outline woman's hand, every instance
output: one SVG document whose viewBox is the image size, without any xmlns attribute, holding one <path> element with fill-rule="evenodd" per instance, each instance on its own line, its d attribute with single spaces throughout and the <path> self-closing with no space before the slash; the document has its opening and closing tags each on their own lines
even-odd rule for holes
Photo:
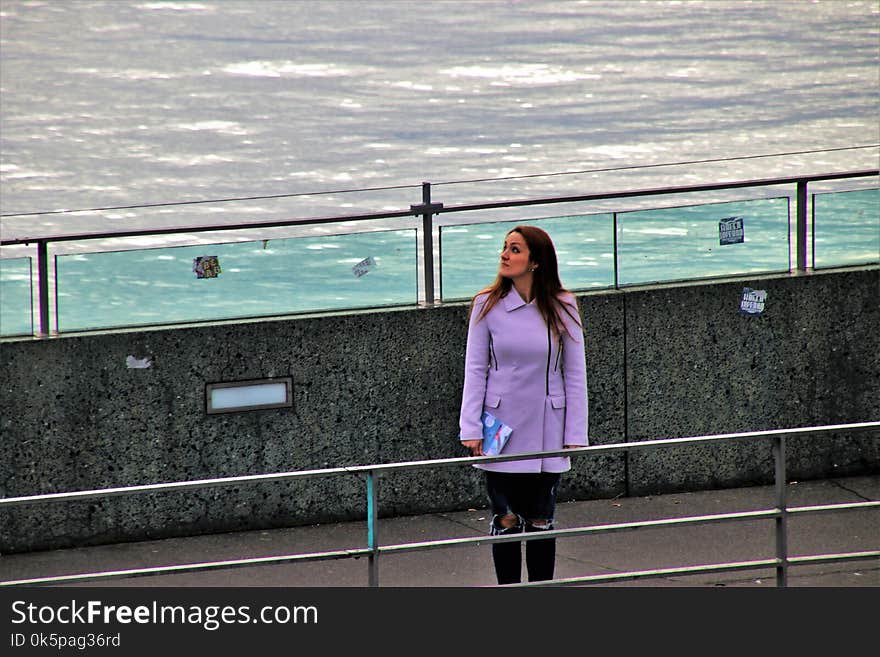
<svg viewBox="0 0 880 657">
<path fill-rule="evenodd" d="M 480 438 L 475 440 L 469 440 L 461 441 L 462 446 L 469 450 L 472 456 L 482 456 L 482 441 Z"/>
</svg>

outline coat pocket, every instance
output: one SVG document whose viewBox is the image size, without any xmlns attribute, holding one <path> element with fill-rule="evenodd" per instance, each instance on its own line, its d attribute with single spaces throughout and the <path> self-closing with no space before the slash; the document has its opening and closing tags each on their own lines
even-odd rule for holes
<svg viewBox="0 0 880 657">
<path fill-rule="evenodd" d="M 501 396 L 496 394 L 488 393 L 485 396 L 485 406 L 489 408 L 497 409 L 499 407 L 501 400 Z"/>
<path fill-rule="evenodd" d="M 565 408 L 566 404 L 566 400 L 565 396 L 554 396 L 550 398 L 552 408 L 557 409 Z"/>
</svg>

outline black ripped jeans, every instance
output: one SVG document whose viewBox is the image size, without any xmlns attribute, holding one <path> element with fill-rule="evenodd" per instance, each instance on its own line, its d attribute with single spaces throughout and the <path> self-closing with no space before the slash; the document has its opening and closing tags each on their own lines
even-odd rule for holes
<svg viewBox="0 0 880 657">
<path fill-rule="evenodd" d="M 557 490 L 560 477 L 560 473 L 513 473 L 486 471 L 487 490 L 493 516 L 490 531 L 492 536 L 545 531 L 553 529 Z M 526 563 L 529 582 L 553 579 L 555 566 L 556 544 L 555 537 L 550 539 L 530 540 L 526 541 Z M 521 581 L 522 561 L 521 540 L 492 544 L 492 553 L 498 584 L 517 583 Z M 516 524 L 511 527 L 503 527 L 501 517 L 511 514 L 517 517 Z"/>
</svg>

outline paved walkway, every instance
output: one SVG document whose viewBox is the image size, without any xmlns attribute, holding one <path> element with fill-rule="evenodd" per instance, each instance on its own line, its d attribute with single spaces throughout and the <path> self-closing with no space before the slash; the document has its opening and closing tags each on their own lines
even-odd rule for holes
<svg viewBox="0 0 880 657">
<path fill-rule="evenodd" d="M 41 577 L 367 547 L 366 522 L 346 522 L 267 531 L 242 532 L 0 556 L 0 581 Z M 653 528 L 562 538 L 558 540 L 557 578 L 774 558 L 774 520 L 761 519 L 670 528 Z M 557 507 L 557 528 L 769 509 L 774 506 L 773 486 L 605 500 L 562 502 Z M 88 586 L 270 586 L 363 587 L 368 585 L 368 558 L 304 562 L 89 581 Z M 495 584 L 488 544 L 469 545 L 380 556 L 379 580 L 382 587 L 456 587 L 489 586 Z M 880 510 L 875 509 L 790 516 L 788 552 L 791 556 L 880 550 Z M 487 509 L 472 509 L 455 512 L 380 519 L 377 536 L 381 545 L 486 535 Z M 788 495 L 790 507 L 880 500 L 880 475 L 789 483 Z M 791 566 L 788 585 L 795 587 L 880 587 L 880 559 Z M 622 581 L 595 586 L 720 586 L 775 587 L 775 569 L 763 569 Z"/>
</svg>

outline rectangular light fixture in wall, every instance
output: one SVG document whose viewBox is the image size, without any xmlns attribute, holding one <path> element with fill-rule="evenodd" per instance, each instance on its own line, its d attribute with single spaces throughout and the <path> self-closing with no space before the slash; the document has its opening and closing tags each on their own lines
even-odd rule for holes
<svg viewBox="0 0 880 657">
<path fill-rule="evenodd" d="M 292 407 L 293 403 L 292 386 L 292 377 L 281 377 L 268 379 L 213 383 L 206 384 L 206 414 L 213 414 Z"/>
</svg>

